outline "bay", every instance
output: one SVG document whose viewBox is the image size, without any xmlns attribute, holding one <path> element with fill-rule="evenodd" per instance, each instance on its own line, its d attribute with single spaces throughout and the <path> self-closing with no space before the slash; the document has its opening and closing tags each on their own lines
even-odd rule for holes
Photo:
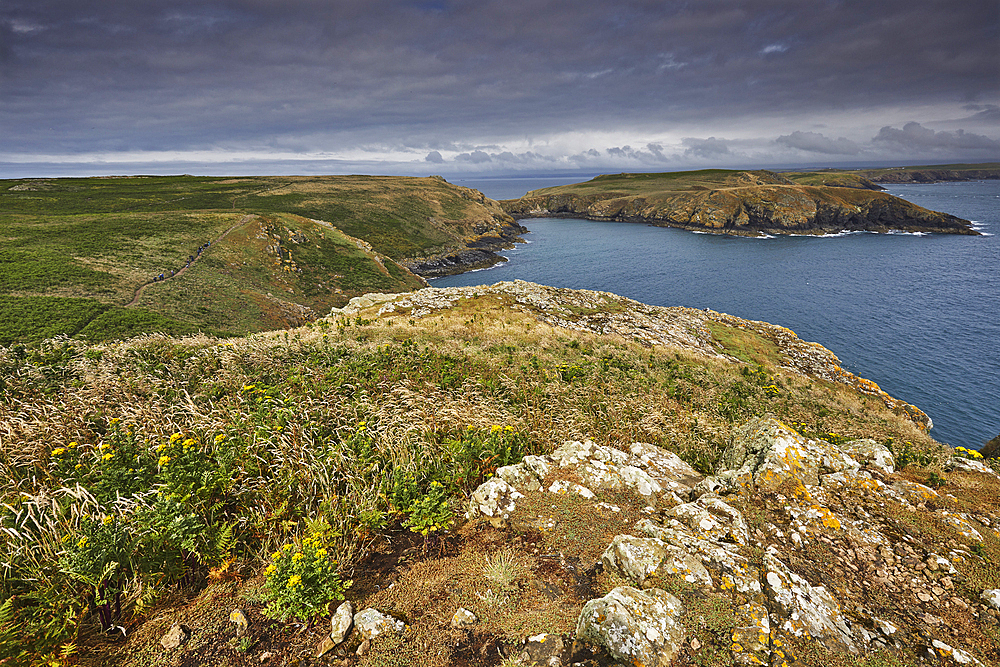
<svg viewBox="0 0 1000 667">
<path fill-rule="evenodd" d="M 877 382 L 885 391 L 926 411 L 935 423 L 931 434 L 940 442 L 978 448 L 1000 432 L 1000 181 L 890 186 L 889 192 L 925 207 L 973 220 L 985 236 L 886 234 L 855 233 L 828 237 L 791 236 L 757 239 L 711 235 L 637 224 L 561 219 L 530 219 L 521 222 L 530 230 L 526 243 L 506 253 L 510 261 L 490 269 L 432 280 L 434 286 L 474 285 L 519 279 L 560 287 L 607 291 L 655 305 L 706 308 L 786 326 L 806 340 L 818 342 L 835 352 L 848 370 Z M 582 180 L 576 176 L 569 178 L 473 180 L 458 182 L 498 199 L 516 197 L 531 189 Z"/>
</svg>

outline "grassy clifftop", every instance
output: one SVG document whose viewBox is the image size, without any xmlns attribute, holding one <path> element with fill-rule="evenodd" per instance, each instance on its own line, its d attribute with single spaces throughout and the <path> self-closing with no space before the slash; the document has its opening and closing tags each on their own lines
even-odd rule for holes
<svg viewBox="0 0 1000 667">
<path fill-rule="evenodd" d="M 467 250 L 466 261 L 480 265 L 499 260 L 493 251 L 513 240 L 520 228 L 493 202 L 475 191 L 449 184 L 442 179 L 362 176 L 216 178 L 183 176 L 0 181 L 0 225 L 5 241 L 0 247 L 0 310 L 5 327 L 0 336 L 2 342 L 38 340 L 61 333 L 86 335 L 92 339 L 155 330 L 181 334 L 199 330 L 239 333 L 298 324 L 368 291 L 406 291 L 422 284 L 413 271 L 437 259 Z"/>
<path fill-rule="evenodd" d="M 858 175 L 846 174 L 819 176 L 811 174 L 782 175 L 765 171 L 702 170 L 690 172 L 604 175 L 583 183 L 534 190 L 520 199 L 503 201 L 504 209 L 517 218 L 564 216 L 623 222 L 637 222 L 719 233 L 746 235 L 777 234 L 820 234 L 862 230 L 883 232 L 893 230 L 970 234 L 976 234 L 969 222 L 947 214 L 934 212 L 879 191 L 880 187 Z"/>
<path fill-rule="evenodd" d="M 566 440 L 588 440 L 615 448 L 638 442 L 676 454 L 701 475 L 712 472 L 746 420 L 767 415 L 828 446 L 866 437 L 892 449 L 898 469 L 885 483 L 947 485 L 948 496 L 911 511 L 888 496 L 872 503 L 871 487 L 809 502 L 842 503 L 877 514 L 881 529 L 919 550 L 940 540 L 963 552 L 948 592 L 963 605 L 927 611 L 951 622 L 973 607 L 982 620 L 963 622 L 959 646 L 989 646 L 998 636 L 976 596 L 983 585 L 1000 584 L 989 564 L 1000 557 L 1000 542 L 984 529 L 978 542 L 931 520 L 937 503 L 951 513 L 976 512 L 976 495 L 995 488 L 974 475 L 944 473 L 949 454 L 929 437 L 919 412 L 842 371 L 832 353 L 779 327 L 700 310 L 651 307 L 610 294 L 557 289 L 519 282 L 358 298 L 342 311 L 299 328 L 234 338 L 152 336 L 97 345 L 55 340 L 34 349 L 0 348 L 0 528 L 0 658 L 15 664 L 174 666 L 190 664 L 497 665 L 541 633 L 567 638 L 562 656 L 569 660 L 575 623 L 584 603 L 623 583 L 599 564 L 609 539 L 672 505 L 653 507 L 626 488 L 596 497 L 613 511 L 586 504 L 574 493 L 551 493 L 513 530 L 461 520 L 470 494 L 500 467 L 517 463 L 526 455 L 548 455 Z M 665 574 L 655 582 L 682 597 L 691 638 L 683 664 L 732 665 L 740 595 L 699 592 L 678 575 Z M 319 658 L 340 596 L 404 620 L 408 628 L 363 643 L 357 630 L 348 643 Z M 865 546 L 838 525 L 791 563 L 818 585 L 855 587 L 842 555 Z M 917 655 L 910 643 L 858 656 L 837 656 L 808 641 L 794 649 L 802 664 L 865 667 L 912 664 Z M 784 548 L 786 489 L 767 495 L 732 498 L 759 536 Z M 907 597 L 874 583 L 878 595 L 864 603 L 917 639 L 919 622 L 906 615 Z M 573 648 L 573 661 L 592 666 L 611 664 L 597 648 Z M 473 610 L 480 622 L 470 630 L 448 623 L 458 606 Z M 161 645 L 172 625 L 191 632 L 179 649 Z"/>
</svg>

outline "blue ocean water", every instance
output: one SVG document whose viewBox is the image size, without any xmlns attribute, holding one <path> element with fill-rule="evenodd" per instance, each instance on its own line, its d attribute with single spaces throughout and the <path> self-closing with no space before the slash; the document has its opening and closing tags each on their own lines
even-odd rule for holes
<svg viewBox="0 0 1000 667">
<path fill-rule="evenodd" d="M 554 286 L 608 291 L 651 304 L 706 308 L 786 326 L 806 340 L 818 342 L 836 353 L 846 369 L 876 382 L 891 395 L 920 407 L 934 419 L 933 437 L 954 446 L 979 447 L 1000 432 L 1000 181 L 891 186 L 889 192 L 925 207 L 972 220 L 986 236 L 886 234 L 857 233 L 828 237 L 788 236 L 760 239 L 720 236 L 629 223 L 606 223 L 567 219 L 533 219 L 521 221 L 531 232 L 524 237 L 530 242 L 506 253 L 510 260 L 494 268 L 433 280 L 435 286 L 476 285 L 517 278 Z M 496 199 L 518 197 L 530 189 L 580 180 L 579 176 L 569 179 L 498 179 L 458 182 Z"/>
</svg>

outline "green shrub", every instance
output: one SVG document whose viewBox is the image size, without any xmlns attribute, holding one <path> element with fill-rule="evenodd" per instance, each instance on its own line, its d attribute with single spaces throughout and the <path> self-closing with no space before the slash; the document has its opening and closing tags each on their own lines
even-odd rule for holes
<svg viewBox="0 0 1000 667">
<path fill-rule="evenodd" d="M 322 533 L 314 533 L 302 540 L 301 544 L 288 543 L 272 554 L 270 563 L 265 570 L 265 599 L 269 602 L 264 612 L 267 616 L 284 621 L 291 618 L 307 621 L 318 615 L 325 616 L 328 612 L 327 606 L 329 602 L 344 599 L 344 594 L 353 582 L 342 580 L 337 571 L 337 562 L 332 559 L 327 549 L 327 541 Z"/>
</svg>

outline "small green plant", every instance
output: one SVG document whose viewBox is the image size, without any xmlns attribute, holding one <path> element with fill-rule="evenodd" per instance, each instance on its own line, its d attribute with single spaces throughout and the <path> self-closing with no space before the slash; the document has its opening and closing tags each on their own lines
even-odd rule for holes
<svg viewBox="0 0 1000 667">
<path fill-rule="evenodd" d="M 561 363 L 556 368 L 556 373 L 562 381 L 571 383 L 578 379 L 582 378 L 585 374 L 584 368 L 578 364 Z"/>
<path fill-rule="evenodd" d="M 411 530 L 426 537 L 430 534 L 446 530 L 451 526 L 454 516 L 448 502 L 447 492 L 442 484 L 436 480 L 431 482 L 428 492 L 409 506 L 410 515 L 403 524 Z"/>
<path fill-rule="evenodd" d="M 495 552 L 488 557 L 483 567 L 484 576 L 490 581 L 497 585 L 501 589 L 505 589 L 510 587 L 520 574 L 521 567 L 512 549 L 504 549 Z"/>
<path fill-rule="evenodd" d="M 301 544 L 288 543 L 272 554 L 270 563 L 265 570 L 265 598 L 269 601 L 264 613 L 269 617 L 284 621 L 290 618 L 308 621 L 317 616 L 327 615 L 327 603 L 336 600 L 343 600 L 352 581 L 340 579 L 337 569 L 338 563 L 332 559 L 326 547 L 327 541 L 323 533 L 314 533 L 302 540 Z"/>
<path fill-rule="evenodd" d="M 927 485 L 934 489 L 939 488 L 945 486 L 947 483 L 947 479 L 936 472 L 931 471 L 929 474 L 927 480 Z"/>
</svg>

